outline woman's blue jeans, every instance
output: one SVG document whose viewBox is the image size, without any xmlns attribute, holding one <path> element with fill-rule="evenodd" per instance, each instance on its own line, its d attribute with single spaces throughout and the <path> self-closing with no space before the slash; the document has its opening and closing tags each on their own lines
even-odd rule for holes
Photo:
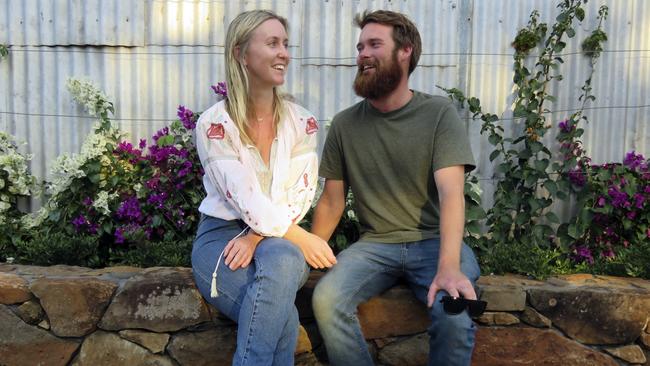
<svg viewBox="0 0 650 366">
<path fill-rule="evenodd" d="M 351 365 L 360 366 L 373 364 L 372 360 L 357 317 L 357 306 L 363 302 L 393 286 L 402 277 L 409 285 L 418 299 L 426 304 L 426 299 L 429 287 L 436 273 L 440 246 L 438 238 L 415 242 L 396 244 L 358 242 L 341 252 L 337 257 L 338 262 L 317 284 L 312 299 L 315 317 L 326 347 L 330 365 Z M 472 351 L 474 346 L 475 326 L 466 311 L 456 315 L 445 314 L 440 300 L 447 292 L 438 291 L 433 307 L 429 310 L 432 321 L 427 331 L 430 337 L 429 358 L 428 365 L 470 365 Z M 461 254 L 461 270 L 474 285 L 480 274 L 479 268 L 474 255 L 469 247 L 463 244 Z"/>
<path fill-rule="evenodd" d="M 293 244 L 285 239 L 271 237 L 263 239 L 255 250 L 253 260 L 248 267 L 233 271 L 223 263 L 223 257 L 218 269 L 217 280 L 218 297 L 210 298 L 212 274 L 220 254 L 229 241 L 245 228 L 243 222 L 238 220 L 228 221 L 204 215 L 201 219 L 192 252 L 192 268 L 196 284 L 203 297 L 221 312 L 238 323 L 237 346 L 232 365 L 273 365 L 284 366 L 293 365 L 299 326 L 298 312 L 294 304 L 297 290 L 307 281 L 309 271 L 301 251 Z"/>
</svg>

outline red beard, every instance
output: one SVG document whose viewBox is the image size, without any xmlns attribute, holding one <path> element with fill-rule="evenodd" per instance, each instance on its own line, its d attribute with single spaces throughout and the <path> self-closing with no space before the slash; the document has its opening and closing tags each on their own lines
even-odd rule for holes
<svg viewBox="0 0 650 366">
<path fill-rule="evenodd" d="M 396 89 L 403 75 L 403 72 L 399 65 L 397 58 L 397 49 L 392 52 L 392 58 L 389 64 L 384 64 L 377 61 L 373 62 L 366 62 L 359 65 L 358 71 L 355 79 L 353 85 L 354 90 L 356 94 L 362 97 L 370 99 L 377 99 L 386 96 Z M 363 72 L 362 68 L 368 65 L 375 67 L 375 72 L 366 76 Z"/>
</svg>

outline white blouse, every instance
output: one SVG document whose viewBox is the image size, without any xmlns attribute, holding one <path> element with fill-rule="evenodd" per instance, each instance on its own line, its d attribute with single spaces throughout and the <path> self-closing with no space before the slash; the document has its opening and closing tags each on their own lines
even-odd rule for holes
<svg viewBox="0 0 650 366">
<path fill-rule="evenodd" d="M 299 222 L 308 211 L 314 198 L 318 177 L 317 137 L 318 123 L 311 113 L 295 103 L 286 102 L 287 110 L 284 120 L 278 124 L 277 135 L 274 145 L 275 152 L 272 156 L 273 161 L 269 166 L 272 171 L 270 189 L 263 189 L 258 177 L 266 172 L 259 171 L 262 167 L 256 160 L 257 150 L 250 145 L 246 145 L 241 141 L 238 130 L 226 110 L 225 101 L 221 101 L 201 114 L 196 126 L 196 147 L 205 172 L 203 182 L 207 195 L 199 207 L 199 211 L 207 215 L 227 220 L 241 219 L 254 231 L 263 236 L 283 237 L 291 224 Z"/>
</svg>

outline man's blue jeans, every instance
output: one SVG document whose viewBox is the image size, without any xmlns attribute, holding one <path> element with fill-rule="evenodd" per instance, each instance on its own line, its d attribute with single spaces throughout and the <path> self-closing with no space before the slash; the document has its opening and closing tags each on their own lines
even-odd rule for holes
<svg viewBox="0 0 650 366">
<path fill-rule="evenodd" d="M 203 215 L 201 219 L 192 252 L 192 267 L 196 284 L 203 297 L 221 312 L 238 323 L 237 346 L 232 365 L 275 365 L 282 366 L 293 365 L 299 326 L 298 312 L 294 304 L 297 290 L 307 281 L 309 271 L 301 251 L 293 243 L 281 238 L 265 238 L 259 244 L 254 254 L 253 262 L 246 268 L 233 271 L 222 262 L 219 266 L 217 276 L 218 297 L 210 298 L 212 274 L 220 254 L 229 241 L 239 233 L 246 226 L 239 220 L 228 221 Z"/>
<path fill-rule="evenodd" d="M 320 280 L 315 289 L 312 302 L 316 319 L 327 350 L 328 357 L 331 365 L 372 365 L 373 362 L 359 324 L 356 306 L 393 286 L 399 278 L 403 278 L 409 285 L 418 299 L 426 304 L 426 299 L 429 287 L 436 273 L 440 246 L 438 238 L 420 241 L 400 244 L 392 244 L 365 242 L 358 242 L 341 252 L 337 258 L 338 263 Z M 461 365 L 470 365 L 476 327 L 466 311 L 456 315 L 449 315 L 444 312 L 440 299 L 448 293 L 439 290 L 433 306 L 430 310 L 431 322 L 428 332 L 430 338 L 429 359 L 428 364 L 444 366 Z M 461 254 L 461 270 L 474 285 L 480 274 L 480 270 L 474 255 L 469 247 L 463 244 Z"/>
</svg>

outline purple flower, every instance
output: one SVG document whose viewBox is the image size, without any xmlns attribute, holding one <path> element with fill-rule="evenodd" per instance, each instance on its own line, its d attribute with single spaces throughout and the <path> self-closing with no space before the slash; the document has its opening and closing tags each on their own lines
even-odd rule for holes
<svg viewBox="0 0 650 366">
<path fill-rule="evenodd" d="M 612 249 L 613 248 L 607 248 L 607 249 L 602 252 L 601 251 L 601 256 L 607 258 L 613 258 L 615 255 Z"/>
<path fill-rule="evenodd" d="M 114 235 L 116 244 L 121 244 L 125 242 L 124 231 L 125 230 L 121 227 L 118 227 L 115 231 Z"/>
<path fill-rule="evenodd" d="M 583 174 L 582 170 L 578 168 L 577 168 L 568 172 L 568 177 L 572 184 L 573 184 L 579 187 L 583 187 L 586 183 L 586 178 L 585 174 Z"/>
<path fill-rule="evenodd" d="M 218 82 L 216 86 L 215 85 L 211 86 L 211 87 L 215 93 L 224 97 L 225 99 L 227 96 L 227 87 L 225 82 Z"/>
<path fill-rule="evenodd" d="M 194 129 L 196 125 L 194 115 L 194 113 L 190 110 L 181 105 L 179 105 L 177 113 L 177 115 L 183 124 L 183 125 L 186 129 L 190 130 Z"/>
<path fill-rule="evenodd" d="M 77 232 L 80 232 L 86 224 L 87 222 L 86 218 L 82 215 L 79 215 L 78 217 L 72 220 L 72 224 Z"/>
<path fill-rule="evenodd" d="M 190 161 L 185 161 L 183 164 L 183 168 L 178 171 L 177 176 L 179 177 L 183 177 L 187 175 L 191 172 L 192 164 Z"/>
<path fill-rule="evenodd" d="M 146 146 L 146 139 L 140 139 L 139 142 L 139 147 L 140 149 L 144 149 Z"/>
<path fill-rule="evenodd" d="M 636 193 L 634 196 L 635 203 L 635 207 L 641 209 L 643 208 L 645 201 L 645 197 L 644 195 L 640 193 Z"/>
<path fill-rule="evenodd" d="M 135 164 L 141 156 L 141 150 L 135 149 L 131 143 L 125 141 L 121 141 L 123 142 L 120 142 L 115 150 L 115 153 L 124 153 L 136 157 L 136 159 L 130 159 L 130 162 Z"/>
<path fill-rule="evenodd" d="M 563 120 L 565 121 L 561 121 L 558 126 L 559 126 L 560 130 L 565 133 L 568 133 L 575 129 L 575 124 L 574 124 L 569 120 Z"/>
<path fill-rule="evenodd" d="M 633 170 L 634 170 L 639 167 L 643 168 L 641 170 L 647 169 L 647 164 L 645 161 L 644 157 L 640 154 L 636 154 L 635 151 L 632 151 L 627 153 L 624 159 L 623 164 Z"/>
<path fill-rule="evenodd" d="M 85 197 L 82 201 L 82 203 L 86 206 L 91 206 L 93 204 L 93 200 L 89 197 Z"/>
<path fill-rule="evenodd" d="M 609 196 L 612 198 L 612 206 L 620 208 L 621 207 L 630 207 L 631 205 L 632 204 L 628 201 L 628 197 L 627 193 L 623 192 L 622 192 L 615 187 L 610 187 L 608 191 Z"/>
<path fill-rule="evenodd" d="M 140 220 L 142 216 L 139 203 L 136 197 L 130 197 L 124 201 L 120 206 L 117 211 L 117 217 L 121 219 L 130 220 Z"/>
<path fill-rule="evenodd" d="M 599 207 L 603 207 L 605 205 L 606 201 L 606 199 L 602 196 L 600 196 L 597 201 L 597 206 Z"/>
<path fill-rule="evenodd" d="M 157 208 L 163 208 L 166 198 L 167 200 L 167 195 L 166 191 L 161 193 L 157 193 L 153 194 L 148 198 L 147 203 L 152 205 Z"/>
<path fill-rule="evenodd" d="M 159 184 L 159 177 L 154 177 L 150 179 L 145 183 L 147 187 L 148 188 L 154 190 L 158 188 Z"/>
<path fill-rule="evenodd" d="M 590 264 L 593 264 L 594 261 L 593 256 L 591 251 L 588 247 L 584 246 L 579 246 L 575 248 L 575 258 L 579 261 L 585 261 Z"/>
<path fill-rule="evenodd" d="M 90 221 L 83 215 L 79 215 L 78 217 L 72 220 L 72 224 L 75 228 L 76 232 L 78 233 L 84 230 L 91 234 L 96 234 L 99 227 L 100 226 L 96 223 L 90 223 Z"/>
<path fill-rule="evenodd" d="M 169 135 L 169 129 L 168 127 L 164 127 L 164 128 L 156 132 L 156 134 L 152 137 L 154 141 L 156 141 L 157 142 L 159 138 L 164 136 Z"/>
</svg>

